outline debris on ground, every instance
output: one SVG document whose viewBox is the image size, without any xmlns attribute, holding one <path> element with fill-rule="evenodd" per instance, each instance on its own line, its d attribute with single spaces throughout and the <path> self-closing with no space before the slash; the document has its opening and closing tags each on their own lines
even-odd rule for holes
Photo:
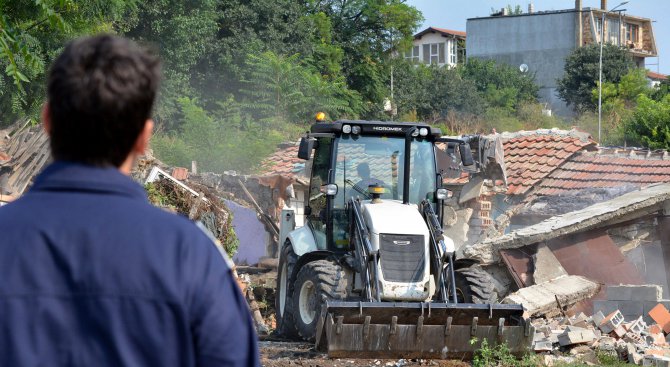
<svg viewBox="0 0 670 367">
<path fill-rule="evenodd" d="M 559 316 L 551 318 L 540 318 L 533 320 L 535 331 L 533 346 L 534 351 L 542 355 L 542 362 L 548 366 L 567 362 L 564 357 L 569 357 L 577 361 L 591 365 L 598 365 L 598 355 L 606 354 L 632 364 L 654 366 L 670 366 L 670 345 L 667 340 L 670 327 L 670 313 L 664 305 L 667 301 L 661 300 L 645 315 L 630 316 L 625 317 L 622 310 L 616 309 L 606 314 L 599 310 L 590 316 L 582 313 L 572 316 Z M 620 286 L 608 288 L 608 298 L 643 297 L 645 291 L 649 296 L 660 297 L 660 291 L 654 287 L 646 286 Z M 652 321 L 646 323 L 645 318 Z"/>
<path fill-rule="evenodd" d="M 596 294 L 599 290 L 599 285 L 583 277 L 579 276 L 569 275 L 520 289 L 503 299 L 502 303 L 509 304 L 522 304 L 527 313 L 531 316 L 553 315 L 558 313 L 562 309 L 573 305 L 580 301 L 590 298 Z"/>
<path fill-rule="evenodd" d="M 26 191 L 33 179 L 46 165 L 51 159 L 47 134 L 41 126 L 33 126 L 29 120 L 21 120 L 0 132 L 0 204 L 13 201 Z"/>
</svg>

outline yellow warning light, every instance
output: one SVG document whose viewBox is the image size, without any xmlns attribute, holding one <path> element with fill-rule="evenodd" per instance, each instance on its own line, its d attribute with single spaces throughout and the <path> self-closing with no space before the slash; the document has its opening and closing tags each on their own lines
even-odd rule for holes
<svg viewBox="0 0 670 367">
<path fill-rule="evenodd" d="M 321 122 L 325 121 L 326 116 L 324 112 L 318 112 L 315 117 L 315 119 L 317 122 Z"/>
<path fill-rule="evenodd" d="M 385 191 L 384 187 L 380 186 L 369 186 L 368 189 L 369 193 L 374 194 L 383 194 Z"/>
</svg>

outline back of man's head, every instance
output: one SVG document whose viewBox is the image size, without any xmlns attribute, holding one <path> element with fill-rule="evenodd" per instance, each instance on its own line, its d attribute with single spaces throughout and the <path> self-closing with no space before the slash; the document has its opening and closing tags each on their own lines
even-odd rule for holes
<svg viewBox="0 0 670 367">
<path fill-rule="evenodd" d="M 127 158 L 150 116 L 157 91 L 160 77 L 160 65 L 157 57 L 126 39 L 109 35 L 102 35 L 78 39 L 68 44 L 63 52 L 55 61 L 50 71 L 47 90 L 50 116 L 50 133 L 52 154 L 56 160 L 66 160 L 94 165 L 119 167 Z"/>
</svg>

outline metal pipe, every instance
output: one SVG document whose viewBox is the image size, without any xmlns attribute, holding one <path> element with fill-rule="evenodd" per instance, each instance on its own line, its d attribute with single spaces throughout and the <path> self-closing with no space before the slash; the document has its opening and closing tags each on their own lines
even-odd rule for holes
<svg viewBox="0 0 670 367">
<path fill-rule="evenodd" d="M 410 177 L 410 158 L 411 150 L 412 134 L 417 131 L 417 127 L 415 126 L 408 129 L 405 133 L 405 150 L 404 163 L 403 174 L 404 172 L 403 181 L 403 204 L 409 204 L 409 197 L 410 191 L 409 187 Z"/>
<path fill-rule="evenodd" d="M 602 61 L 604 38 L 605 20 L 605 16 L 608 12 L 605 7 L 603 9 L 601 27 L 600 47 L 599 68 L 599 83 L 598 87 L 599 91 L 598 104 L 598 144 L 601 144 L 601 136 L 602 114 Z M 613 12 L 619 7 L 624 5 L 628 3 L 628 1 L 624 1 L 609 11 L 609 12 Z M 605 0 L 603 6 L 607 5 Z M 625 11 L 625 9 L 623 9 L 618 12 Z M 618 25 L 621 27 L 621 24 Z"/>
</svg>

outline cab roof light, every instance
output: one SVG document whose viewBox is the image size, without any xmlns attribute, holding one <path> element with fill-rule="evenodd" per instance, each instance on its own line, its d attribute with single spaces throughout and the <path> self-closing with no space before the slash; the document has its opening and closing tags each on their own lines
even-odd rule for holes
<svg viewBox="0 0 670 367">
<path fill-rule="evenodd" d="M 315 116 L 315 120 L 318 122 L 322 122 L 325 121 L 326 117 L 325 113 L 323 112 L 317 112 Z"/>
<path fill-rule="evenodd" d="M 368 188 L 368 192 L 372 194 L 384 194 L 385 192 L 385 188 L 381 186 L 370 185 Z"/>
</svg>

